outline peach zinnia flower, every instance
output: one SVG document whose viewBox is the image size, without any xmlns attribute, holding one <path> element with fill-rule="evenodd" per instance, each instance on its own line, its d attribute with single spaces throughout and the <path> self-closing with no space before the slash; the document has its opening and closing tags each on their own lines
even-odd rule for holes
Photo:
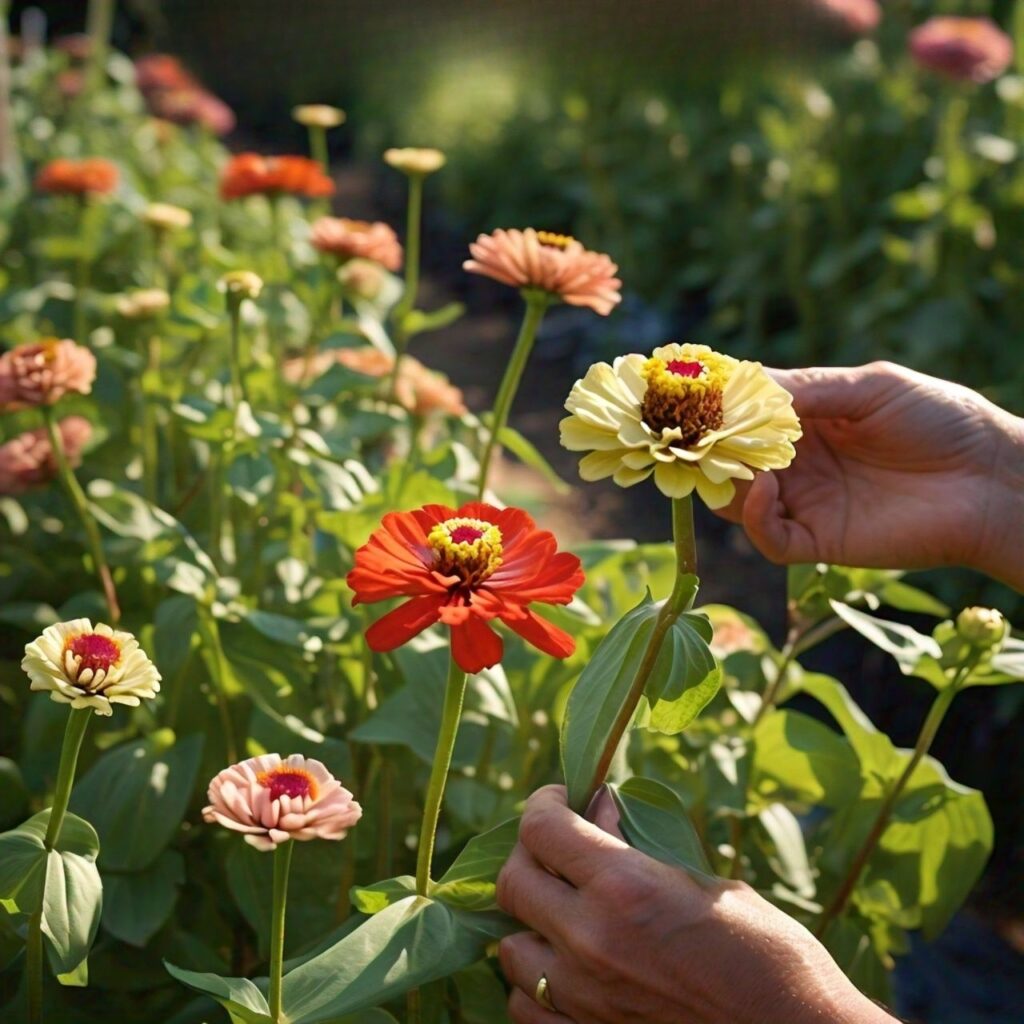
<svg viewBox="0 0 1024 1024">
<path fill-rule="evenodd" d="M 388 270 L 395 271 L 402 267 L 403 249 L 393 229 L 385 223 L 324 216 L 316 220 L 311 229 L 311 240 L 314 247 L 322 252 L 332 254 L 342 260 L 357 258 L 372 260 L 382 265 Z"/>
<path fill-rule="evenodd" d="M 154 53 L 139 58 L 135 63 L 136 85 L 145 94 L 158 91 L 184 89 L 194 87 L 198 84 L 195 78 L 187 71 L 178 58 L 168 54 Z"/>
<path fill-rule="evenodd" d="M 517 508 L 500 509 L 485 503 L 469 503 L 457 509 L 430 504 L 414 511 L 388 513 L 366 544 L 356 551 L 355 566 L 346 579 L 355 596 L 352 604 L 370 603 L 402 597 L 409 599 L 374 623 L 365 635 L 373 651 L 391 651 L 438 621 L 450 627 L 452 657 L 463 670 L 474 674 L 501 661 L 503 642 L 488 624 L 495 617 L 540 650 L 555 657 L 566 658 L 576 649 L 573 637 L 531 611 L 530 603 L 568 604 L 585 579 L 577 556 L 557 550 L 553 534 L 537 529 L 529 514 Z"/>
<path fill-rule="evenodd" d="M 223 770 L 214 777 L 208 788 L 209 805 L 202 810 L 204 820 L 244 834 L 245 841 L 260 851 L 271 851 L 279 844 L 290 840 L 343 839 L 348 829 L 359 821 L 363 811 L 352 794 L 335 779 L 321 762 L 295 754 L 284 760 L 276 753 L 250 758 Z"/>
<path fill-rule="evenodd" d="M 602 315 L 608 315 L 621 300 L 621 281 L 615 276 L 618 268 L 607 255 L 585 249 L 580 242 L 568 236 L 528 228 L 524 231 L 500 229 L 489 235 L 483 234 L 470 247 L 472 258 L 462 264 L 466 271 L 483 275 L 518 288 L 544 291 L 568 304 L 587 307 Z"/>
<path fill-rule="evenodd" d="M 853 34 L 863 34 L 872 32 L 878 25 L 883 14 L 877 0 L 816 0 L 817 5 L 822 12 L 840 23 L 845 30 Z"/>
<path fill-rule="evenodd" d="M 68 339 L 47 338 L 37 342 L 20 345 L 0 356 L 0 408 L 53 405 L 68 393 L 89 394 L 95 379 L 97 366 L 95 357 L 90 350 Z"/>
<path fill-rule="evenodd" d="M 1004 72 L 1013 59 L 1013 45 L 1010 37 L 989 19 L 947 16 L 930 18 L 912 31 L 909 38 L 909 48 L 913 57 L 922 67 L 952 79 L 970 81 L 981 84 L 991 81 Z"/>
<path fill-rule="evenodd" d="M 59 158 L 44 165 L 37 174 L 34 182 L 36 190 L 47 193 L 84 196 L 90 194 L 106 194 L 112 192 L 117 186 L 119 175 L 117 167 L 107 160 L 100 158 L 90 158 L 78 160 Z"/>
<path fill-rule="evenodd" d="M 257 194 L 272 196 L 286 193 L 313 198 L 333 195 L 335 183 L 325 174 L 319 162 L 303 157 L 295 156 L 279 156 L 265 157 L 251 152 L 239 154 L 231 158 L 222 173 L 220 195 L 227 200 Z"/>
<path fill-rule="evenodd" d="M 17 495 L 52 481 L 57 473 L 57 462 L 46 429 L 38 428 L 18 435 L 0 446 L 0 495 Z M 79 416 L 71 416 L 60 421 L 58 427 L 67 461 L 71 468 L 76 468 L 81 462 L 82 454 L 92 435 L 92 427 L 88 420 Z"/>
</svg>

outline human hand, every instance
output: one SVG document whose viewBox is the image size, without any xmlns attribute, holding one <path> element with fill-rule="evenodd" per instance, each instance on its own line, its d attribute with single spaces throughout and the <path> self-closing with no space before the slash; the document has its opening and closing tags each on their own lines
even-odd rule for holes
<svg viewBox="0 0 1024 1024">
<path fill-rule="evenodd" d="M 513 988 L 508 1009 L 515 1024 L 800 1024 L 843 1021 L 847 1024 L 894 1024 L 893 1019 L 856 990 L 809 932 L 742 883 L 724 881 L 700 885 L 682 870 L 655 861 L 570 811 L 564 788 L 551 786 L 537 791 L 527 803 L 521 823 L 519 841 L 498 879 L 498 903 L 533 930 L 504 938 L 500 948 L 501 965 Z M 546 976 L 555 1012 L 534 1001 L 540 976 Z"/>
<path fill-rule="evenodd" d="M 804 430 L 793 464 L 785 471 L 759 474 L 721 514 L 744 527 L 755 546 L 770 560 L 785 563 L 825 561 L 837 564 L 909 569 L 956 565 L 970 566 L 1024 590 L 1024 549 L 1019 541 L 1024 512 L 1024 422 L 993 405 L 974 391 L 888 363 L 878 362 L 862 367 L 771 371 L 776 380 L 790 391 Z"/>
</svg>

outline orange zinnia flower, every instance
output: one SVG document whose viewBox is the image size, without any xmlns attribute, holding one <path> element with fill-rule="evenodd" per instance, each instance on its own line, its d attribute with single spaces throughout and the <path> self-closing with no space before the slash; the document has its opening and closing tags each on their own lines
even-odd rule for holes
<svg viewBox="0 0 1024 1024">
<path fill-rule="evenodd" d="M 581 243 L 568 236 L 529 228 L 523 231 L 499 229 L 489 235 L 483 234 L 469 247 L 473 258 L 462 264 L 466 271 L 483 275 L 515 287 L 544 291 L 571 305 L 588 307 L 602 315 L 608 315 L 621 300 L 621 281 L 615 276 L 618 268 L 607 255 L 585 249 Z"/>
<path fill-rule="evenodd" d="M 334 182 L 325 174 L 319 162 L 307 158 L 294 156 L 265 157 L 254 153 L 242 153 L 231 158 L 222 173 L 220 190 L 222 198 L 231 199 L 257 194 L 272 196 L 287 193 L 311 198 L 328 196 L 334 193 Z"/>
<path fill-rule="evenodd" d="M 566 658 L 576 649 L 572 636 L 532 612 L 530 603 L 568 604 L 585 579 L 577 556 L 557 550 L 553 534 L 537 529 L 529 514 L 517 508 L 499 509 L 484 503 L 470 503 L 457 510 L 439 505 L 428 505 L 414 511 L 388 513 L 367 543 L 356 552 L 355 566 L 346 579 L 355 594 L 353 604 L 372 603 L 399 597 L 411 598 L 372 625 L 365 636 L 373 651 L 393 650 L 438 621 L 451 627 L 452 658 L 465 672 L 476 673 L 501 661 L 504 643 L 487 623 L 496 617 L 538 649 L 555 657 Z"/>
<path fill-rule="evenodd" d="M 111 193 L 117 185 L 119 176 L 117 167 L 107 160 L 100 158 L 90 158 L 79 160 L 60 158 L 49 162 L 40 169 L 35 178 L 35 186 L 37 190 L 53 194 L 78 195 Z"/>
<path fill-rule="evenodd" d="M 311 241 L 314 247 L 322 252 L 331 254 L 342 260 L 357 258 L 373 260 L 392 272 L 402 267 L 403 249 L 393 229 L 384 222 L 370 222 L 345 218 L 321 217 L 311 227 Z"/>
</svg>

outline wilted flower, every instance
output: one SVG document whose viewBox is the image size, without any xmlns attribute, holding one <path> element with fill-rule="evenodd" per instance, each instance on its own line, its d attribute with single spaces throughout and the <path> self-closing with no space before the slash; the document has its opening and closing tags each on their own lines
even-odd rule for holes
<svg viewBox="0 0 1024 1024">
<path fill-rule="evenodd" d="M 483 234 L 470 247 L 472 258 L 463 264 L 464 269 L 521 289 L 539 289 L 571 305 L 587 307 L 602 315 L 608 315 L 621 300 L 621 282 L 615 275 L 618 269 L 607 255 L 590 251 L 572 237 L 529 228 L 524 231 L 500 229 L 489 235 Z"/>
<path fill-rule="evenodd" d="M 309 104 L 294 107 L 292 113 L 293 119 L 298 123 L 307 127 L 316 127 L 327 129 L 339 126 L 345 122 L 346 118 L 345 110 L 332 106 L 323 104 Z"/>
<path fill-rule="evenodd" d="M 631 486 L 654 474 L 655 484 L 668 497 L 681 498 L 695 491 L 711 509 L 727 505 L 735 493 L 734 479 L 752 480 L 754 470 L 784 469 L 795 456 L 793 444 L 801 435 L 800 423 L 792 407 L 792 396 L 769 376 L 760 363 L 736 360 L 701 345 L 669 344 L 656 349 L 650 359 L 636 353 L 617 358 L 613 364 L 598 362 L 575 384 L 565 406 L 571 415 L 561 421 L 561 443 L 570 450 L 591 452 L 580 461 L 580 477 L 589 481 L 612 477 L 619 486 Z"/>
<path fill-rule="evenodd" d="M 181 207 L 166 203 L 155 202 L 148 205 L 140 215 L 141 220 L 150 227 L 160 231 L 182 230 L 190 226 L 193 218 L 191 212 Z"/>
<path fill-rule="evenodd" d="M 995 609 L 974 606 L 962 610 L 956 619 L 956 629 L 961 638 L 974 647 L 983 648 L 995 647 L 1001 643 L 1007 633 L 1007 622 L 1001 613 Z"/>
<path fill-rule="evenodd" d="M 263 287 L 263 280 L 254 272 L 243 270 L 229 271 L 221 277 L 218 283 L 219 289 L 231 298 L 239 301 L 243 299 L 256 300 L 259 296 Z"/>
<path fill-rule="evenodd" d="M 403 173 L 410 175 L 426 176 L 439 170 L 446 164 L 445 154 L 439 150 L 431 148 L 389 148 L 383 155 L 383 159 L 387 164 Z"/>
<path fill-rule="evenodd" d="M 534 613 L 530 603 L 569 604 L 584 578 L 578 557 L 558 550 L 552 533 L 537 529 L 530 515 L 518 508 L 499 509 L 484 503 L 470 503 L 458 509 L 431 504 L 414 511 L 387 513 L 381 526 L 355 554 L 355 566 L 346 579 L 355 596 L 352 604 L 371 603 L 403 597 L 409 599 L 370 626 L 365 640 L 375 652 L 392 650 L 439 621 L 451 628 L 451 655 L 463 670 L 476 673 L 501 661 L 503 642 L 487 623 L 497 618 L 541 651 L 565 659 L 576 649 L 572 636 Z"/>
<path fill-rule="evenodd" d="M 370 222 L 345 218 L 321 217 L 313 225 L 311 231 L 311 243 L 319 251 L 331 254 L 342 260 L 357 258 L 372 260 L 393 271 L 400 268 L 403 256 L 403 249 L 393 229 L 383 222 Z"/>
<path fill-rule="evenodd" d="M 822 12 L 841 24 L 844 29 L 851 34 L 859 35 L 872 32 L 878 25 L 881 19 L 882 12 L 877 0 L 816 0 L 816 4 Z"/>
<path fill-rule="evenodd" d="M 84 196 L 90 194 L 106 194 L 112 192 L 117 186 L 119 175 L 117 167 L 107 160 L 100 158 L 90 158 L 78 160 L 59 158 L 44 165 L 36 175 L 34 184 L 37 190 L 46 193 Z"/>
<path fill-rule="evenodd" d="M 118 297 L 115 304 L 117 312 L 121 317 L 131 320 L 143 320 L 155 317 L 167 311 L 170 306 L 171 300 L 169 295 L 165 290 L 157 288 L 136 290 Z"/>
<path fill-rule="evenodd" d="M 160 688 L 160 675 L 133 635 L 100 623 L 93 626 L 89 619 L 82 618 L 51 625 L 34 641 L 26 646 L 21 666 L 30 678 L 32 691 L 49 691 L 53 700 L 69 704 L 74 708 L 92 708 L 97 715 L 111 716 L 114 703 L 137 707 L 143 698 L 153 698 Z"/>
<path fill-rule="evenodd" d="M 284 194 L 291 194 L 313 198 L 332 195 L 335 189 L 333 181 L 327 176 L 318 162 L 304 157 L 294 156 L 265 157 L 254 153 L 242 153 L 231 158 L 222 173 L 220 190 L 222 198 L 231 199 L 258 194 L 272 196 Z"/>
<path fill-rule="evenodd" d="M 56 459 L 46 428 L 39 428 L 23 433 L 0 445 L 0 495 L 18 495 L 38 486 L 46 485 L 56 477 L 58 470 Z M 73 469 L 81 463 L 82 454 L 92 435 L 92 427 L 88 420 L 79 416 L 71 416 L 59 421 L 58 428 L 67 463 Z"/>
<path fill-rule="evenodd" d="M 283 761 L 278 754 L 267 754 L 247 759 L 223 770 L 214 777 L 208 788 L 209 805 L 202 810 L 204 820 L 244 834 L 245 841 L 260 851 L 269 851 L 290 840 L 343 839 L 349 829 L 359 821 L 363 811 L 352 794 L 337 781 L 320 761 L 293 754 Z"/>
<path fill-rule="evenodd" d="M 20 345 L 0 356 L 0 409 L 30 406 L 53 405 L 68 393 L 89 394 L 96 375 L 96 359 L 90 350 L 68 339 L 47 338 L 37 342 Z"/>
<path fill-rule="evenodd" d="M 937 16 L 926 21 L 911 32 L 909 38 L 909 48 L 913 57 L 922 67 L 952 79 L 986 83 L 999 76 L 1010 64 L 1013 58 L 1013 45 L 1010 37 L 989 19 L 948 16 Z"/>
<path fill-rule="evenodd" d="M 354 258 L 341 264 L 337 271 L 338 282 L 346 293 L 365 300 L 372 300 L 378 297 L 385 281 L 385 276 L 380 264 L 372 260 Z"/>
</svg>

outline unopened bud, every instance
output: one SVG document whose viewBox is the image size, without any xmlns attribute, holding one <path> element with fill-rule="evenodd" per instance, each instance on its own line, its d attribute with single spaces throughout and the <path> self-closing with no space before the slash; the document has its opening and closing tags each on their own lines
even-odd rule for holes
<svg viewBox="0 0 1024 1024">
<path fill-rule="evenodd" d="M 220 289 L 231 299 L 238 301 L 245 299 L 254 300 L 259 297 L 263 287 L 263 280 L 254 272 L 242 270 L 227 272 L 221 278 L 219 284 Z"/>
<path fill-rule="evenodd" d="M 981 607 L 969 607 L 960 612 L 956 621 L 957 632 L 963 640 L 975 647 L 987 648 L 996 646 L 1002 642 L 1007 628 L 1006 620 L 998 610 Z"/>
</svg>

